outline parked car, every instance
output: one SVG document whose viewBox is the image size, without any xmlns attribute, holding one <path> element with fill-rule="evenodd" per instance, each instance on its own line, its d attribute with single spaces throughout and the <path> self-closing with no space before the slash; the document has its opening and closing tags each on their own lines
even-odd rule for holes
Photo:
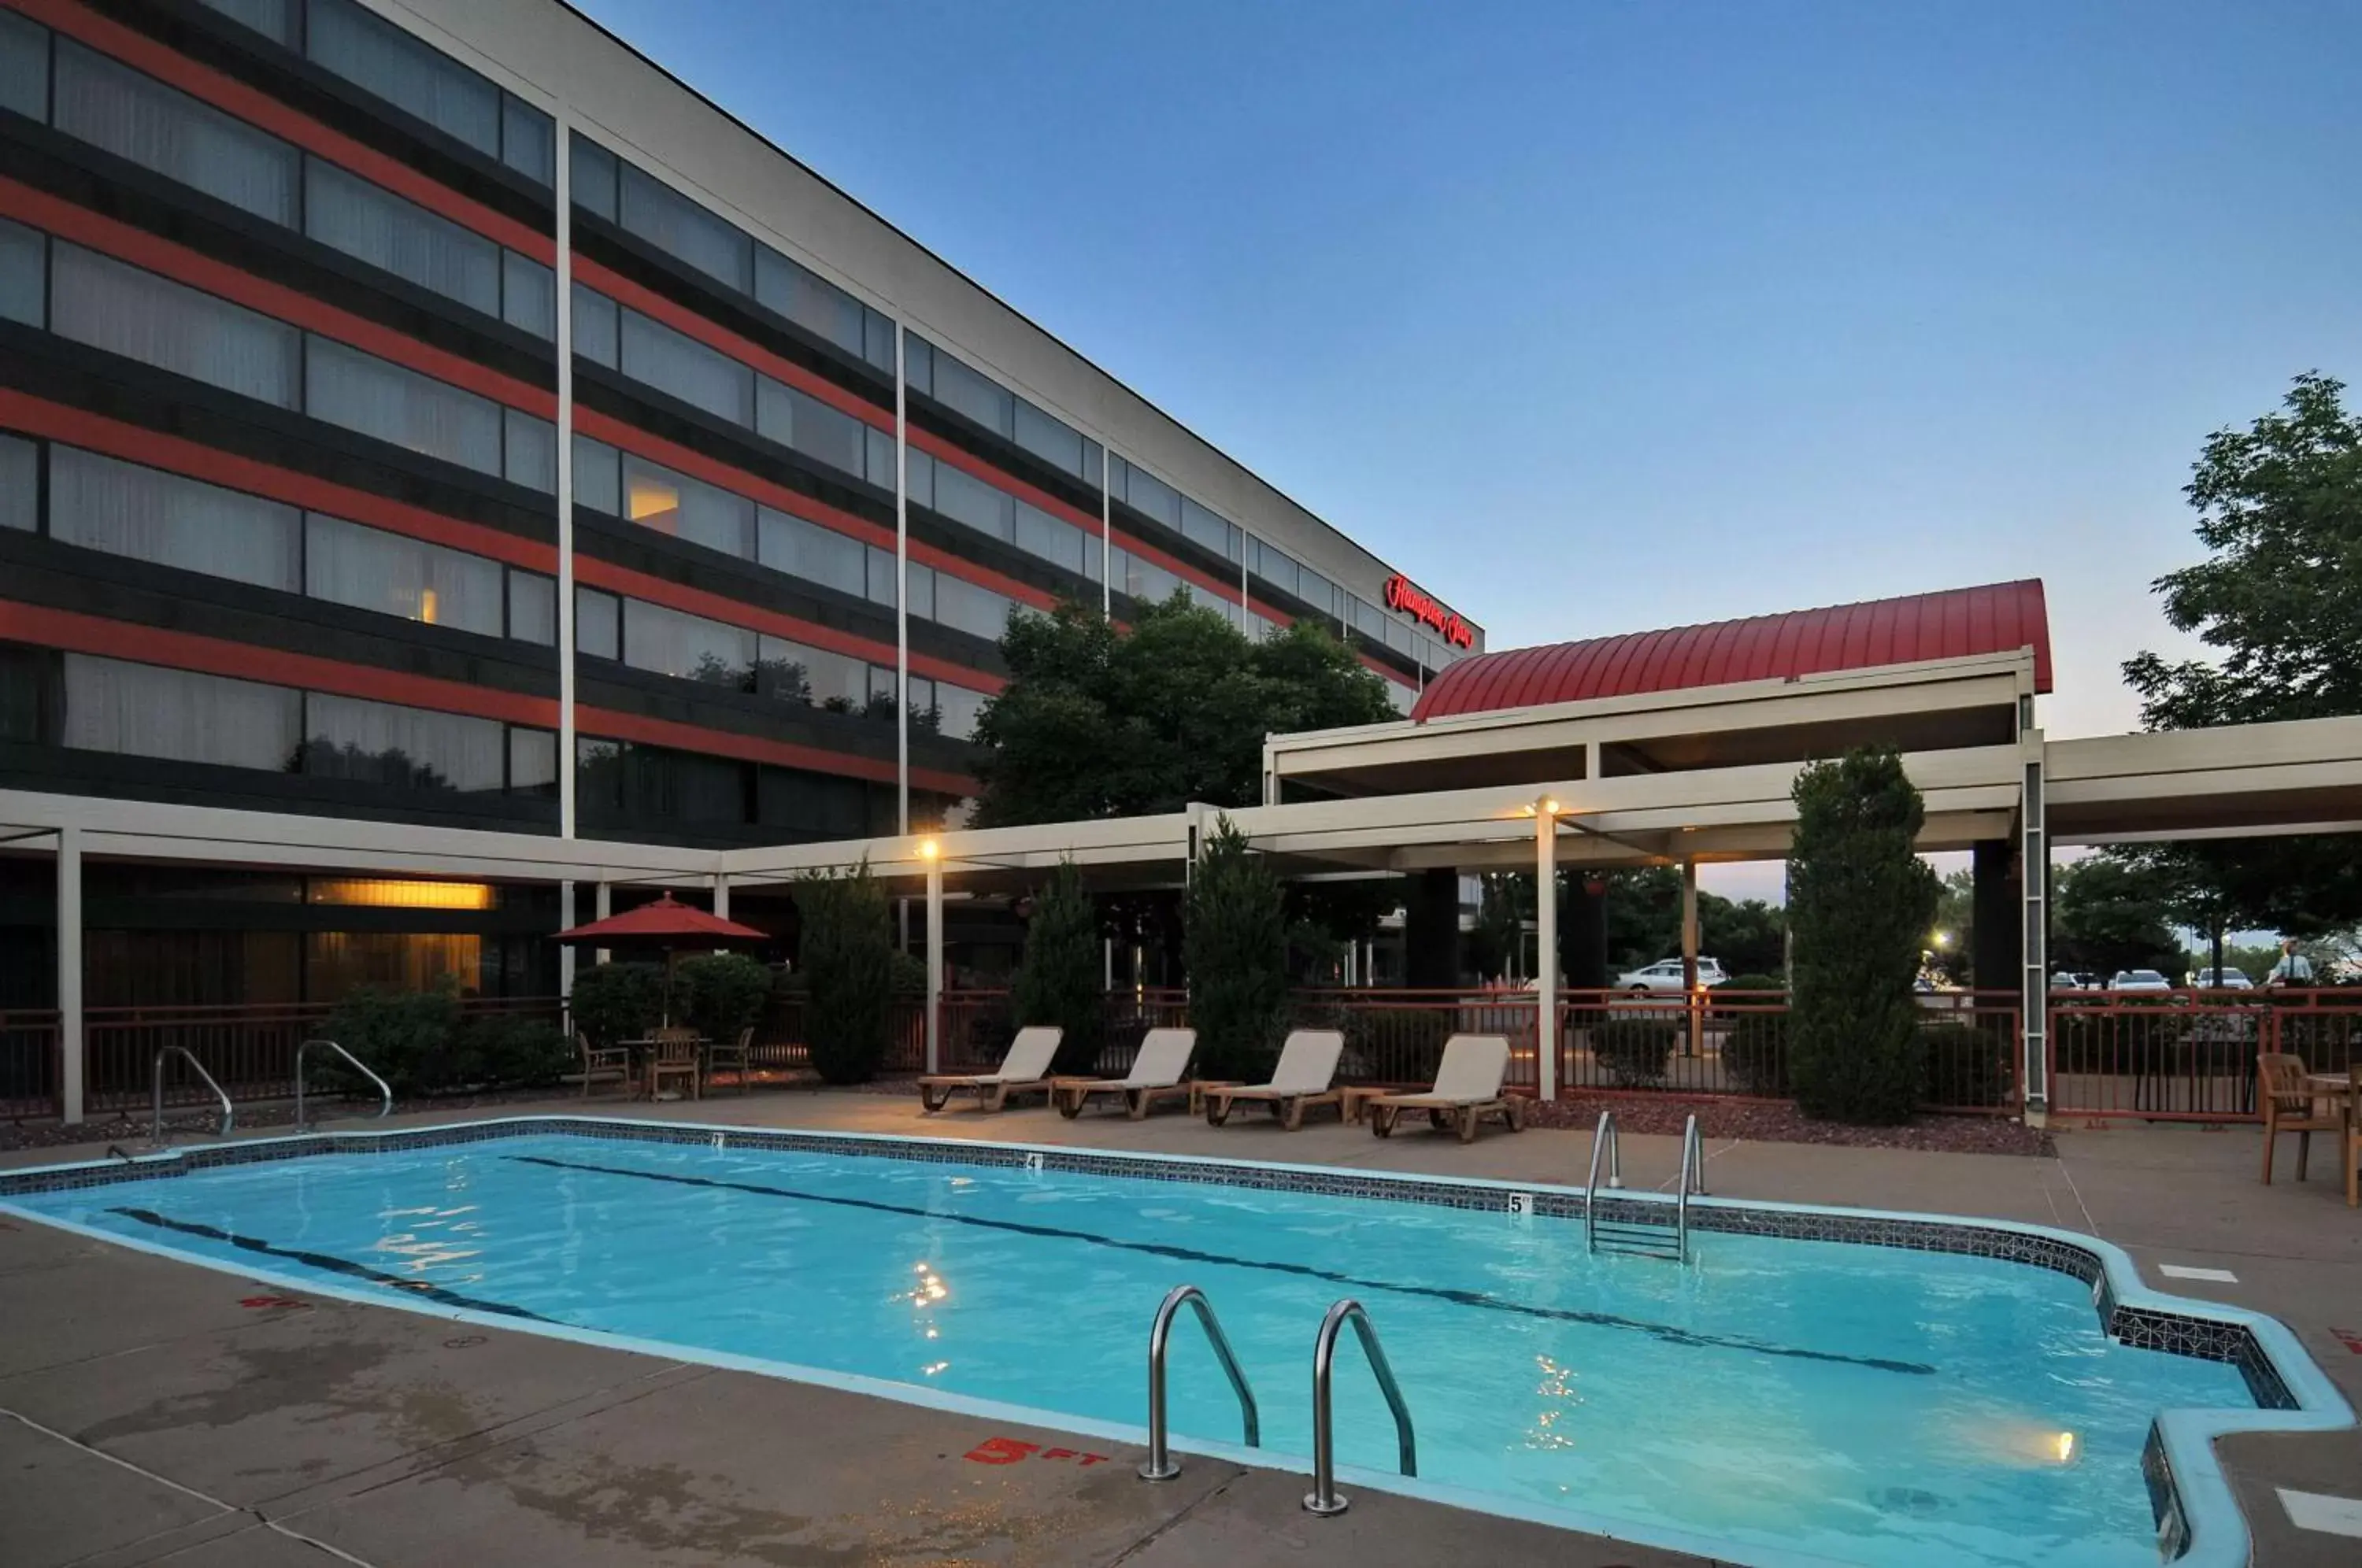
<svg viewBox="0 0 2362 1568">
<path fill-rule="evenodd" d="M 2118 970 L 2107 988 L 2118 992 L 2139 993 L 2169 993 L 2175 988 L 2164 974 L 2153 969 Z"/>
<path fill-rule="evenodd" d="M 2254 988 L 2254 982 L 2246 973 L 2237 968 L 2201 969 L 2191 972 L 2189 981 L 2191 987 L 2200 989 L 2231 990 Z"/>
<path fill-rule="evenodd" d="M 2049 988 L 2053 991 L 2101 990 L 2105 988 L 2105 982 L 2097 975 L 2084 972 L 2058 971 L 2050 976 Z"/>
<path fill-rule="evenodd" d="M 1618 976 L 1617 984 L 1619 988 L 1636 992 L 1681 992 L 1684 984 L 1683 960 L 1672 957 Z M 1697 982 L 1702 988 L 1708 988 L 1727 983 L 1729 977 L 1716 958 L 1701 955 L 1696 961 Z"/>
</svg>

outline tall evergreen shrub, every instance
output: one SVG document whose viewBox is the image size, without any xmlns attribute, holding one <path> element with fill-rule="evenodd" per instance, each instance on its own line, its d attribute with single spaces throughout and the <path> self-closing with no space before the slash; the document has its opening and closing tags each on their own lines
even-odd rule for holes
<svg viewBox="0 0 2362 1568">
<path fill-rule="evenodd" d="M 1103 955 L 1096 908 L 1074 864 L 1062 861 L 1049 883 L 1036 892 L 1021 966 L 1013 979 L 1011 1000 L 1018 1026 L 1052 1025 L 1064 1031 L 1054 1069 L 1065 1073 L 1088 1073 L 1097 1061 L 1104 1038 Z"/>
<path fill-rule="evenodd" d="M 861 1083 L 874 1077 L 888 1047 L 895 954 L 887 898 L 865 860 L 851 878 L 831 878 L 816 873 L 799 879 L 794 893 L 801 922 L 803 977 L 809 997 L 805 1015 L 806 1038 L 813 1068 L 826 1083 Z"/>
<path fill-rule="evenodd" d="M 1184 907 L 1184 954 L 1189 986 L 1189 1017 L 1198 1032 L 1198 1063 L 1205 1076 L 1262 1081 L 1275 1062 L 1284 1025 L 1286 997 L 1284 900 L 1281 884 L 1226 816 L 1211 834 L 1192 875 Z"/>
<path fill-rule="evenodd" d="M 1788 868 L 1789 917 L 1794 940 L 1790 1021 L 1790 1074 L 1799 1105 L 1811 1117 L 1869 1124 L 1904 1122 L 1913 1113 L 1924 1079 L 1913 983 L 1939 895 L 1937 879 L 1914 850 L 1925 807 L 1892 747 L 1864 747 L 1802 770 L 1792 790 L 1799 812 Z"/>
</svg>

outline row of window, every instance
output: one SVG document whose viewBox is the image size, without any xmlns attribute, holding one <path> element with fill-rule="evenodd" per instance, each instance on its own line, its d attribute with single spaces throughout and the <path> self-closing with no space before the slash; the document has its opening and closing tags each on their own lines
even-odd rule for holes
<svg viewBox="0 0 2362 1568">
<path fill-rule="evenodd" d="M 360 781 L 403 791 L 554 796 L 557 790 L 557 737 L 552 731 L 244 679 L 18 645 L 0 645 L 0 738 L 125 756 Z"/>
<path fill-rule="evenodd" d="M 47 31 L 10 12 L 0 12 L 0 101 L 75 138 L 544 338 L 555 334 L 555 275 L 551 269 L 137 71 L 60 36 L 52 45 Z"/>
<path fill-rule="evenodd" d="M 896 668 L 639 600 L 578 586 L 576 592 L 576 640 L 579 652 L 646 671 L 797 705 L 890 720 L 896 716 Z M 969 689 L 913 676 L 910 685 L 913 727 L 969 739 L 987 695 Z"/>
<path fill-rule="evenodd" d="M 618 226 L 659 250 L 712 278 L 890 376 L 893 369 L 893 322 L 730 222 L 577 133 L 570 142 L 572 203 Z"/>
<path fill-rule="evenodd" d="M 577 744 L 577 801 L 579 823 L 588 830 L 615 829 L 642 834 L 657 824 L 712 831 L 760 825 L 773 837 L 786 835 L 815 840 L 865 836 L 895 831 L 892 790 L 860 780 L 585 735 Z"/>
<path fill-rule="evenodd" d="M 64 543 L 429 624 L 546 646 L 556 643 L 556 584 L 552 578 L 476 555 L 62 445 L 48 445 L 46 488 L 39 473 L 43 450 L 34 443 L 0 435 L 0 526 L 43 532 Z"/>
<path fill-rule="evenodd" d="M 757 372 L 742 362 L 579 283 L 573 290 L 574 353 L 853 477 L 891 492 L 895 484 L 893 436 L 794 387 Z"/>
<path fill-rule="evenodd" d="M 547 188 L 555 180 L 555 127 L 551 117 L 498 87 L 491 81 L 351 0 L 200 0 L 207 6 L 247 26 L 322 68 Z"/>
<path fill-rule="evenodd" d="M 22 226 L 0 219 L 0 315 L 72 339 L 447 461 L 550 493 L 556 489 L 556 439 L 554 424 L 279 320 Z"/>
<path fill-rule="evenodd" d="M 926 508 L 989 537 L 1009 544 L 1096 583 L 1102 577 L 1101 539 L 1098 532 L 1083 529 L 988 483 L 951 462 L 936 460 L 914 447 L 908 452 L 908 502 Z"/>
<path fill-rule="evenodd" d="M 579 435 L 574 445 L 574 498 L 577 505 L 700 545 L 890 609 L 895 605 L 894 552 L 872 546 Z M 1021 604 L 1007 596 L 914 562 L 910 569 L 908 614 L 997 642 Z"/>
<path fill-rule="evenodd" d="M 1103 450 L 1099 444 L 1017 393 L 1002 386 L 914 333 L 907 333 L 905 349 L 906 384 L 1098 491 L 1102 487 Z"/>
</svg>

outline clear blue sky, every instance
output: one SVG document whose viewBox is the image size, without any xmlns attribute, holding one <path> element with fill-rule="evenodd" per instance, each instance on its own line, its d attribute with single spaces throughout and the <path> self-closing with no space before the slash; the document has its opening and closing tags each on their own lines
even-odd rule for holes
<svg viewBox="0 0 2362 1568">
<path fill-rule="evenodd" d="M 2002 3 L 1392 5 L 1371 1 L 578 0 L 591 15 L 1486 627 L 1496 647 L 2034 574 L 2047 581 L 2060 687 L 2045 720 L 2055 735 L 2130 726 L 2115 665 L 2142 646 L 2172 646 L 2146 585 L 2196 552 L 2180 488 L 2204 434 L 2267 410 L 2298 370 L 2362 374 L 2362 213 L 2352 173 L 2362 134 L 2362 4 Z"/>
</svg>

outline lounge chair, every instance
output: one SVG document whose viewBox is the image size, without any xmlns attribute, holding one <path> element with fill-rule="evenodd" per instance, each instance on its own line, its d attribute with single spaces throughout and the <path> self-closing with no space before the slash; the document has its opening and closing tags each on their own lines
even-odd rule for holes
<svg viewBox="0 0 2362 1568">
<path fill-rule="evenodd" d="M 999 1070 L 988 1074 L 925 1076 L 919 1079 L 923 1111 L 931 1114 L 943 1109 L 955 1093 L 965 1090 L 976 1093 L 982 1110 L 997 1111 L 1005 1108 L 1010 1095 L 1038 1092 L 1046 1095 L 1051 1091 L 1050 1066 L 1063 1037 L 1063 1030 L 1055 1026 L 1029 1026 L 1019 1030 Z"/>
<path fill-rule="evenodd" d="M 1511 1054 L 1507 1038 L 1498 1035 L 1455 1034 L 1447 1041 L 1433 1089 L 1429 1092 L 1373 1097 L 1365 1105 L 1375 1136 L 1388 1137 L 1403 1110 L 1426 1110 L 1435 1129 L 1456 1125 L 1462 1143 L 1473 1142 L 1480 1118 L 1497 1114 L 1512 1132 L 1523 1128 L 1523 1097 L 1505 1096 L 1502 1088 Z"/>
<path fill-rule="evenodd" d="M 1299 1030 L 1289 1032 L 1270 1082 L 1256 1086 L 1209 1087 L 1204 1090 L 1206 1117 L 1210 1125 L 1222 1126 L 1235 1102 L 1245 1101 L 1269 1103 L 1287 1131 L 1298 1130 L 1307 1109 L 1324 1104 L 1341 1104 L 1341 1094 L 1333 1082 L 1345 1041 L 1341 1031 Z"/>
<path fill-rule="evenodd" d="M 1052 1098 L 1061 1113 L 1070 1120 L 1077 1118 L 1092 1098 L 1103 1095 L 1120 1097 L 1131 1120 L 1142 1120 L 1157 1099 L 1177 1097 L 1187 1101 L 1192 1089 L 1185 1078 L 1196 1042 L 1196 1031 L 1187 1028 L 1150 1029 L 1143 1037 L 1130 1072 L 1124 1078 L 1060 1078 L 1054 1083 Z"/>
</svg>

